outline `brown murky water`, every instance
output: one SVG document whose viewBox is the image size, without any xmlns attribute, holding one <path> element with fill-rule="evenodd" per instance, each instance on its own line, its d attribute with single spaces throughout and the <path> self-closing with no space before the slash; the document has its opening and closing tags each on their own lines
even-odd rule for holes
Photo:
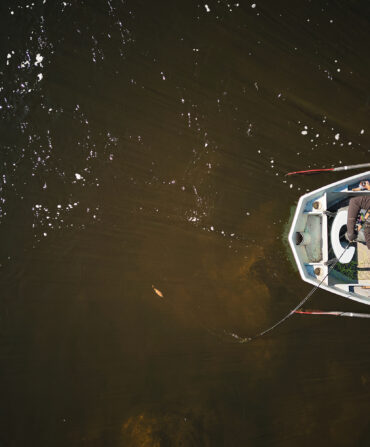
<svg viewBox="0 0 370 447">
<path fill-rule="evenodd" d="M 370 383 L 368 325 L 366 321 L 295 316 L 266 337 L 246 345 L 243 340 L 270 325 L 292 308 L 311 289 L 299 279 L 290 261 L 283 233 L 295 201 L 306 191 L 342 177 L 331 175 L 284 180 L 285 171 L 366 162 L 369 157 L 369 4 L 365 1 L 267 1 L 231 3 L 221 0 L 164 2 L 104 0 L 5 2 L 1 3 L 0 85 L 1 149 L 0 233 L 1 243 L 0 357 L 1 361 L 1 446 L 157 446 L 363 446 L 369 444 Z M 319 290 L 310 301 L 313 308 L 355 310 L 361 307 Z"/>
</svg>

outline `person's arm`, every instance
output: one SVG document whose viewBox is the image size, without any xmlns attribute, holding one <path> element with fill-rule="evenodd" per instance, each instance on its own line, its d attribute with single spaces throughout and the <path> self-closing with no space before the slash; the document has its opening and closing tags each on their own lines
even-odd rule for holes
<svg viewBox="0 0 370 447">
<path fill-rule="evenodd" d="M 355 226 L 357 218 L 357 216 L 361 208 L 360 204 L 361 198 L 361 197 L 350 198 L 347 219 L 347 231 L 348 239 L 351 241 L 355 240 L 356 237 L 355 232 Z"/>
</svg>

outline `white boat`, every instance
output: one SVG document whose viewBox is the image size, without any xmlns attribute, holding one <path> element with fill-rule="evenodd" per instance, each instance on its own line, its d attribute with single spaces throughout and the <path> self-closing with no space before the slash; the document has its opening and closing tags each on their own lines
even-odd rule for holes
<svg viewBox="0 0 370 447">
<path fill-rule="evenodd" d="M 288 238 L 298 269 L 303 280 L 313 285 L 355 301 L 370 305 L 370 252 L 365 245 L 359 242 L 351 244 L 346 250 L 348 243 L 343 236 L 346 230 L 347 214 L 348 203 L 350 198 L 359 195 L 370 194 L 370 191 L 354 191 L 362 180 L 370 180 L 370 170 L 360 174 L 352 176 L 328 185 L 303 195 L 299 200 L 294 216 Z"/>
</svg>

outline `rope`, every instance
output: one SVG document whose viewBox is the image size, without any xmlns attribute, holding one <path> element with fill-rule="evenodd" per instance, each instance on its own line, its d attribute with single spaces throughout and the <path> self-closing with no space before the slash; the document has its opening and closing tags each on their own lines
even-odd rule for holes
<svg viewBox="0 0 370 447">
<path fill-rule="evenodd" d="M 329 268 L 327 273 L 318 285 L 314 286 L 306 296 L 286 315 L 276 323 L 272 326 L 254 336 L 247 339 L 246 342 L 250 342 L 270 332 L 289 318 L 301 307 L 304 305 L 313 294 L 322 284 L 347 250 L 351 242 L 348 243 L 340 257 L 336 259 L 334 263 Z"/>
</svg>

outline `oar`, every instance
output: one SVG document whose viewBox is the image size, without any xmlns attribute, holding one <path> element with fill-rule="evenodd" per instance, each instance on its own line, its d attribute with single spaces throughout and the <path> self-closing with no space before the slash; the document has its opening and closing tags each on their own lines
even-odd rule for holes
<svg viewBox="0 0 370 447">
<path fill-rule="evenodd" d="M 313 315 L 328 315 L 332 316 L 349 317 L 366 318 L 370 318 L 370 314 L 362 313 L 345 312 L 337 311 L 330 311 L 310 310 L 297 310 L 294 312 L 298 314 Z"/>
<path fill-rule="evenodd" d="M 329 171 L 334 172 L 345 171 L 353 169 L 360 169 L 370 167 L 370 163 L 363 163 L 365 164 L 361 164 L 353 165 L 336 167 L 332 168 L 318 169 L 299 171 L 292 172 L 285 174 L 286 176 L 298 174 L 310 174 L 322 172 L 327 172 Z"/>
</svg>

